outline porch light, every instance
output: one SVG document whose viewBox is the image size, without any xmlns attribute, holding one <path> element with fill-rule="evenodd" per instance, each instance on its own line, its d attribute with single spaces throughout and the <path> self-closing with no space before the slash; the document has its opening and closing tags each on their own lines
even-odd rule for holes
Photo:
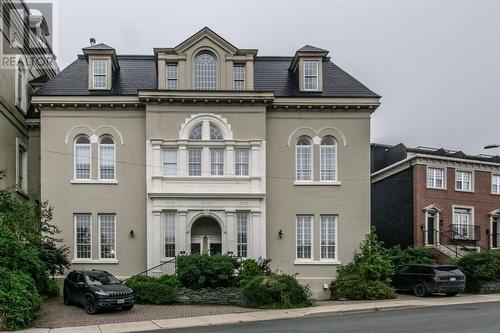
<svg viewBox="0 0 500 333">
<path fill-rule="evenodd" d="M 131 230 L 129 234 L 131 238 L 134 238 L 135 235 L 133 230 Z"/>
</svg>

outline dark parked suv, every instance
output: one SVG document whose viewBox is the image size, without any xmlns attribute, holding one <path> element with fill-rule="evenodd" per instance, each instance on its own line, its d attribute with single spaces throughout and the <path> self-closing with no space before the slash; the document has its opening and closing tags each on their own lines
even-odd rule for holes
<svg viewBox="0 0 500 333">
<path fill-rule="evenodd" d="M 428 294 L 435 293 L 444 293 L 449 296 L 454 296 L 464 291 L 466 280 L 465 275 L 456 266 L 442 265 L 433 265 L 412 264 L 408 265 L 403 265 L 398 267 L 394 280 L 394 287 L 398 290 L 412 291 L 417 297 L 422 297 Z"/>
<path fill-rule="evenodd" d="M 87 313 L 91 314 L 95 314 L 102 309 L 121 308 L 125 310 L 129 310 L 133 308 L 134 304 L 134 299 L 133 290 L 122 284 L 121 281 L 108 272 L 100 270 L 84 271 L 75 270 L 69 273 L 64 282 L 64 287 L 63 291 L 64 301 L 65 305 L 70 305 L 74 303 L 83 305 Z"/>
</svg>

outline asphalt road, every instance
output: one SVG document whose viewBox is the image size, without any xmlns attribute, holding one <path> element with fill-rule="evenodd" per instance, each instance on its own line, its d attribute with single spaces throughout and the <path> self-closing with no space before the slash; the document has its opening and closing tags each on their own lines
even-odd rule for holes
<svg viewBox="0 0 500 333">
<path fill-rule="evenodd" d="M 371 333 L 410 332 L 424 333 L 428 332 L 439 333 L 463 333 L 467 332 L 482 333 L 500 333 L 500 302 L 490 302 L 473 304 L 385 311 L 340 315 L 330 315 L 292 319 L 277 320 L 230 325 L 167 330 L 158 330 L 150 332 L 200 333 L 208 333 L 212 332 L 223 333 L 254 333 L 277 332 L 296 333 L 367 332 Z"/>
</svg>

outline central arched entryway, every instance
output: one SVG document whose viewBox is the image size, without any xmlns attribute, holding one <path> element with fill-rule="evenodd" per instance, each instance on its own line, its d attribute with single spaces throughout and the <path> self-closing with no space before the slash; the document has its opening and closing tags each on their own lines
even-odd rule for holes
<svg viewBox="0 0 500 333">
<path fill-rule="evenodd" d="M 207 216 L 203 216 L 196 220 L 193 224 L 191 228 L 191 253 L 197 253 L 220 254 L 222 253 L 222 237 L 221 228 L 217 220 L 211 217 Z"/>
</svg>

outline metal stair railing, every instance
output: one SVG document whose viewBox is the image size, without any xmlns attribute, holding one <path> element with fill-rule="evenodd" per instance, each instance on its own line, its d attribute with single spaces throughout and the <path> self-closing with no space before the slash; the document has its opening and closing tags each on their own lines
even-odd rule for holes
<svg viewBox="0 0 500 333">
<path fill-rule="evenodd" d="M 128 278 L 123 280 L 124 283 L 126 281 L 133 277 L 141 275 L 146 274 L 153 270 L 164 266 L 168 264 L 172 264 L 176 265 L 176 259 L 175 257 L 167 260 L 158 265 L 157 265 L 139 273 L 133 275 Z M 175 272 L 175 269 L 174 270 Z"/>
</svg>

